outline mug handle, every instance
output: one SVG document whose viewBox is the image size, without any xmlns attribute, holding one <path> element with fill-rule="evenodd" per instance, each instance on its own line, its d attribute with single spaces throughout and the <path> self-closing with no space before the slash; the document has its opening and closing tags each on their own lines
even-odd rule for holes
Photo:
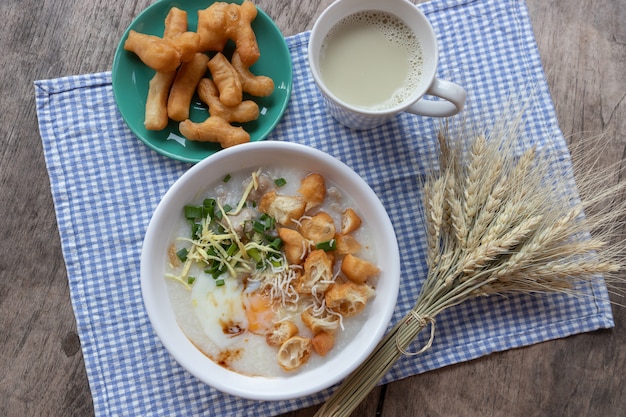
<svg viewBox="0 0 626 417">
<path fill-rule="evenodd" d="M 458 85 L 448 81 L 436 78 L 426 94 L 442 98 L 446 101 L 435 101 L 422 98 L 405 110 L 408 112 L 425 116 L 436 117 L 445 117 L 454 115 L 460 112 L 464 106 L 466 98 L 466 91 Z"/>
</svg>

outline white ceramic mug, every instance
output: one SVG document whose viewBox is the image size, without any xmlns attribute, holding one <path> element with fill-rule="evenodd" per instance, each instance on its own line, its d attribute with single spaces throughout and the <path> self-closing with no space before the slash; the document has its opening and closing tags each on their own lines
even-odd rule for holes
<svg viewBox="0 0 626 417">
<path fill-rule="evenodd" d="M 352 129 L 368 129 L 378 126 L 391 119 L 400 112 L 408 112 L 424 116 L 439 117 L 452 116 L 462 110 L 466 99 L 466 91 L 457 84 L 437 78 L 436 74 L 438 63 L 438 48 L 436 36 L 428 20 L 414 4 L 407 0 L 338 0 L 333 3 L 320 15 L 311 32 L 308 47 L 309 66 L 315 81 L 324 98 L 329 112 L 338 122 Z M 320 61 L 322 47 L 329 32 L 338 23 L 347 17 L 362 11 L 379 11 L 389 13 L 401 19 L 415 35 L 421 48 L 422 58 L 421 74 L 416 85 L 411 86 L 412 92 L 401 102 L 383 109 L 373 109 L 351 104 L 339 98 L 328 87 L 321 76 Z M 426 100 L 425 95 L 435 96 L 444 100 Z"/>
</svg>

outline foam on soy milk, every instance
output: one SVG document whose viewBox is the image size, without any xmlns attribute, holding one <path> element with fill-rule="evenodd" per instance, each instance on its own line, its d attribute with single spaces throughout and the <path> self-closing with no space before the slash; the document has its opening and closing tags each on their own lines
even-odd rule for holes
<svg viewBox="0 0 626 417">
<path fill-rule="evenodd" d="M 321 48 L 320 65 L 321 76 L 329 90 L 339 98 L 347 103 L 369 110 L 382 110 L 395 107 L 411 96 L 418 85 L 422 76 L 423 60 L 421 47 L 414 33 L 401 19 L 387 12 L 369 10 L 356 13 L 343 19 L 333 27 L 326 37 Z"/>
</svg>

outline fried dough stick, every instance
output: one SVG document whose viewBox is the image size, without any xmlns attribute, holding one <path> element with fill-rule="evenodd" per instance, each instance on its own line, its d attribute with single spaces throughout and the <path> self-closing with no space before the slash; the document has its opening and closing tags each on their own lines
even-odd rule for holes
<svg viewBox="0 0 626 417">
<path fill-rule="evenodd" d="M 162 130 L 167 126 L 169 119 L 167 109 L 167 105 L 170 89 L 176 75 L 176 70 L 169 72 L 157 72 L 150 81 L 148 94 L 146 102 L 145 116 L 144 125 L 147 130 Z"/>
<path fill-rule="evenodd" d="M 195 32 L 188 31 L 188 18 L 187 12 L 176 7 L 172 7 L 165 18 L 163 39 L 171 43 L 181 54 L 181 62 L 187 62 L 193 59 L 194 55 L 199 49 L 200 36 Z"/>
<path fill-rule="evenodd" d="M 172 7 L 165 18 L 163 38 L 166 39 L 172 39 L 188 30 L 188 23 L 187 12 L 183 10 L 176 7 Z"/>
<path fill-rule="evenodd" d="M 181 62 L 181 54 L 172 44 L 165 40 L 156 36 L 143 34 L 130 29 L 127 39 L 124 44 L 124 49 L 134 53 L 138 56 L 143 63 L 156 71 L 169 72 L 176 70 Z"/>
<path fill-rule="evenodd" d="M 208 111 L 211 116 L 218 116 L 229 122 L 243 123 L 258 119 L 259 114 L 259 107 L 253 100 L 245 100 L 234 106 L 225 106 L 219 99 L 219 93 L 213 81 L 208 78 L 203 78 L 198 85 L 197 92 L 201 101 L 208 105 Z"/>
<path fill-rule="evenodd" d="M 206 67 L 209 57 L 202 53 L 196 53 L 190 62 L 183 63 L 178 71 L 170 92 L 167 107 L 167 111 L 170 118 L 179 122 L 189 118 L 189 114 L 191 102 L 194 93 L 199 82 L 203 77 L 206 72 Z"/>
<path fill-rule="evenodd" d="M 234 41 L 237 49 L 240 53 L 242 60 L 246 65 L 250 66 L 258 60 L 260 53 L 255 34 L 250 24 L 257 17 L 257 8 L 251 1 L 247 0 L 240 5 L 232 3 L 216 2 L 206 9 L 198 11 L 198 27 L 197 31 L 200 36 L 200 48 L 204 51 L 215 51 L 222 52 L 229 38 Z"/>
<path fill-rule="evenodd" d="M 211 73 L 214 82 L 219 92 L 219 100 L 226 106 L 234 106 L 238 104 L 242 101 L 242 93 L 243 95 L 242 84 L 240 78 L 236 71 L 226 57 L 221 53 L 217 53 L 208 63 L 208 67 Z"/>
<path fill-rule="evenodd" d="M 274 89 L 274 82 L 271 78 L 266 76 L 253 74 L 241 59 L 239 52 L 236 49 L 231 58 L 231 63 L 233 67 L 239 75 L 242 83 L 242 87 L 243 91 L 258 97 L 263 97 L 271 95 Z"/>
<path fill-rule="evenodd" d="M 211 116 L 202 123 L 195 123 L 190 120 L 185 120 L 179 124 L 179 130 L 184 137 L 192 141 L 220 143 L 223 148 L 226 148 L 240 144 L 245 143 L 250 141 L 250 136 L 243 128 L 233 126 L 220 117 Z"/>
</svg>

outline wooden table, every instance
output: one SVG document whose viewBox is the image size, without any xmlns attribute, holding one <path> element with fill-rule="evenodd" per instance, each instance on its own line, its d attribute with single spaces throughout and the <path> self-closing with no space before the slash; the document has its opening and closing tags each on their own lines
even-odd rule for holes
<svg viewBox="0 0 626 417">
<path fill-rule="evenodd" d="M 0 6 L 0 50 L 2 57 L 0 108 L 0 208 L 0 416 L 91 416 L 94 411 L 69 294 L 67 278 L 37 122 L 33 80 L 110 70 L 116 45 L 131 20 L 152 2 L 148 0 L 93 1 L 89 0 L 3 0 Z M 374 390 L 356 412 L 355 416 L 622 416 L 626 411 L 626 307 L 614 307 L 616 328 L 571 337 L 493 355 L 400 381 Z M 616 164 L 615 176 L 625 175 L 626 149 L 626 0 L 602 0 L 590 3 L 583 0 L 528 0 L 529 10 L 562 131 L 572 143 L 602 134 L 601 163 Z M 331 0 L 257 0 L 257 4 L 275 20 L 286 37 L 308 29 Z M 316 407 L 287 414 L 292 417 L 312 416 Z M 624 297 L 611 296 L 616 303 L 626 304 Z"/>
</svg>

